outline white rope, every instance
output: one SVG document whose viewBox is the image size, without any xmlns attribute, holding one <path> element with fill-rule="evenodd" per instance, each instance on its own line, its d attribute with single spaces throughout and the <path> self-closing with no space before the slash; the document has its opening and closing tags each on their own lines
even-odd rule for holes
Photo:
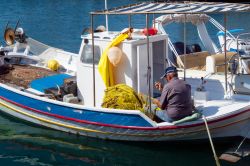
<svg viewBox="0 0 250 166">
<path fill-rule="evenodd" d="M 203 120 L 204 120 L 207 132 L 210 143 L 212 149 L 216 164 L 216 166 L 220 166 L 219 160 L 216 153 L 213 142 L 211 136 L 207 122 L 207 120 L 205 116 L 203 115 L 202 114 Z"/>
</svg>

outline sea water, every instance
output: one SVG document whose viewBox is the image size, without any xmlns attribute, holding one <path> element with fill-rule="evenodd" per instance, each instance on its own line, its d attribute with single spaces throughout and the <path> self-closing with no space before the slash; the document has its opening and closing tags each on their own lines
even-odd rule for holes
<svg viewBox="0 0 250 166">
<path fill-rule="evenodd" d="M 138 143 L 107 141 L 91 138 L 81 137 L 74 135 L 41 127 L 1 114 L 0 115 L 0 165 L 23 165 L 28 166 L 32 165 L 45 166 L 57 165 L 64 166 L 70 165 L 74 166 L 81 165 L 105 165 L 109 166 L 114 165 L 118 166 L 129 165 L 148 166 L 146 165 L 165 166 L 211 166 L 215 164 L 210 146 L 207 140 L 201 142 L 197 141 L 170 143 Z M 80 36 L 83 29 L 90 27 L 90 17 L 89 12 L 97 10 L 104 9 L 104 0 L 6 0 L 2 0 L 0 7 L 0 32 L 4 32 L 6 25 L 14 28 L 19 19 L 19 26 L 24 28 L 26 35 L 52 46 L 76 53 L 78 53 L 81 40 Z M 238 28 L 250 29 L 250 24 L 247 18 L 250 14 L 229 14 L 227 17 L 227 25 L 229 29 Z M 120 31 L 129 25 L 127 16 L 109 16 L 109 29 Z M 183 41 L 183 27 L 178 25 L 172 25 L 167 28 L 173 41 Z M 188 44 L 196 43 L 201 44 L 197 37 L 196 29 L 188 24 L 187 27 L 187 40 Z M 221 142 L 214 147 L 219 155 L 233 145 L 237 145 L 240 140 L 230 141 L 226 144 Z M 108 8 L 112 7 L 141 2 L 139 0 L 108 0 Z M 138 16 L 132 16 L 132 26 L 138 28 L 145 28 L 145 15 Z M 94 26 L 105 25 L 105 16 L 94 16 Z M 213 40 L 218 44 L 216 32 L 210 25 L 208 30 L 211 35 Z M 250 159 L 246 158 L 235 165 L 250 166 Z M 223 25 L 223 15 L 211 15 Z M 226 162 L 221 161 L 223 165 L 233 165 Z M 157 17 L 157 15 L 149 17 Z M 4 44 L 3 38 L 1 41 Z"/>
</svg>

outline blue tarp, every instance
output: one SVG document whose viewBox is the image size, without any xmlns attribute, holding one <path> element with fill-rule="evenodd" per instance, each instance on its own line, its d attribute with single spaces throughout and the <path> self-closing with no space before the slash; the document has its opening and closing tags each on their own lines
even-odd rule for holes
<svg viewBox="0 0 250 166">
<path fill-rule="evenodd" d="M 30 87 L 41 92 L 44 92 L 44 90 L 50 88 L 59 86 L 63 85 L 64 79 L 71 77 L 72 77 L 72 76 L 65 74 L 56 74 L 58 75 L 54 75 L 41 78 L 34 80 L 30 83 Z"/>
</svg>

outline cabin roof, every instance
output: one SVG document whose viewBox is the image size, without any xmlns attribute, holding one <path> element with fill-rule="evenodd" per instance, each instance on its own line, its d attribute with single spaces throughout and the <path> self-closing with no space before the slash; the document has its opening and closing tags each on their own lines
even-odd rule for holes
<svg viewBox="0 0 250 166">
<path fill-rule="evenodd" d="M 105 10 L 95 11 L 96 12 L 91 12 L 91 14 L 101 14 L 99 15 L 105 14 L 109 15 L 122 14 L 176 14 L 185 14 L 202 13 L 206 14 L 213 13 L 218 13 L 239 12 L 245 12 L 250 11 L 250 4 L 233 3 L 213 2 L 199 2 L 186 1 L 182 2 L 145 2 L 118 7 Z"/>
</svg>

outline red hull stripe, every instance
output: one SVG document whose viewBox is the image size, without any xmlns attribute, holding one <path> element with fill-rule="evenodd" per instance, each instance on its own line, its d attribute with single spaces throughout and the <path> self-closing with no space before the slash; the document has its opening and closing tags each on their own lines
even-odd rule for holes
<svg viewBox="0 0 250 166">
<path fill-rule="evenodd" d="M 147 130 L 166 130 L 171 129 L 188 128 L 195 127 L 204 125 L 204 122 L 193 124 L 187 125 L 171 126 L 153 127 L 144 127 L 126 126 L 116 125 L 97 123 L 99 122 L 94 122 L 72 118 L 67 117 L 55 114 L 45 112 L 25 106 L 0 96 L 1 99 L 5 101 L 15 105 L 22 108 L 35 112 L 41 114 L 53 117 L 60 119 L 71 121 L 79 123 L 83 123 L 88 124 L 102 126 L 106 127 L 121 128 L 128 129 Z M 250 111 L 250 109 L 249 109 L 238 113 L 221 118 L 214 120 L 209 121 L 208 124 L 210 124 L 218 122 L 232 118 L 244 113 Z"/>
</svg>

